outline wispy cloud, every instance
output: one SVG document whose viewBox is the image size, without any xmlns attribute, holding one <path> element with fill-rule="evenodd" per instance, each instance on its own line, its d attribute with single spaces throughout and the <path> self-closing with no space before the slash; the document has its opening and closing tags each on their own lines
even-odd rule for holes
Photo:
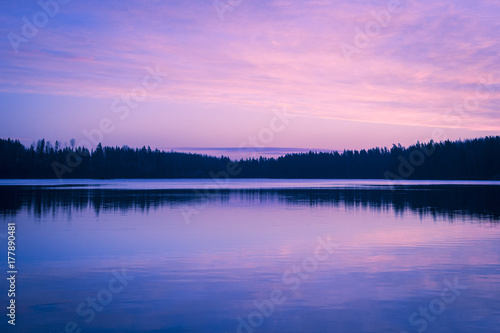
<svg viewBox="0 0 500 333">
<path fill-rule="evenodd" d="M 352 42 L 357 28 L 364 29 L 365 24 L 373 19 L 371 12 L 385 9 L 388 1 L 245 1 L 220 21 L 210 2 L 188 1 L 94 1 L 70 2 L 29 44 L 23 45 L 20 53 L 16 56 L 5 38 L 0 49 L 1 64 L 0 92 L 37 93 L 72 96 L 111 97 L 128 91 L 142 75 L 145 66 L 157 64 L 169 73 L 168 81 L 149 97 L 155 101 L 173 103 L 243 105 L 259 108 L 285 101 L 297 113 L 312 117 L 350 120 L 376 123 L 452 127 L 443 117 L 456 104 L 475 94 L 478 85 L 486 84 L 490 93 L 459 127 L 481 130 L 500 130 L 498 107 L 500 99 L 500 69 L 498 65 L 500 46 L 498 38 L 500 8 L 495 1 L 440 1 L 434 2 L 402 1 L 404 9 L 350 62 L 346 62 L 338 44 Z M 35 6 L 22 9 L 19 5 L 2 4 L 3 35 L 21 28 L 21 17 L 40 9 Z M 486 83 L 480 81 L 480 75 L 490 75 L 491 80 Z"/>
</svg>

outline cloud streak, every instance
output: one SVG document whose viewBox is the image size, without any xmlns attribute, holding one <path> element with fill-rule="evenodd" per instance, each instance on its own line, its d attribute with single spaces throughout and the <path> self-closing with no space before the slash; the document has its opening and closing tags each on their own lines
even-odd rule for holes
<svg viewBox="0 0 500 333">
<path fill-rule="evenodd" d="M 371 12 L 386 9 L 388 1 L 244 1 L 220 21 L 210 2 L 186 1 L 104 1 L 69 2 L 30 43 L 21 46 L 19 54 L 15 55 L 6 38 L 0 46 L 0 91 L 5 93 L 58 95 L 97 98 L 113 98 L 130 90 L 143 75 L 144 67 L 158 65 L 170 75 L 167 81 L 149 97 L 156 102 L 196 105 L 202 108 L 206 105 L 242 105 L 256 111 L 285 101 L 293 112 L 309 117 L 348 120 L 381 124 L 445 127 L 457 127 L 443 117 L 456 105 L 475 95 L 479 86 L 490 93 L 463 120 L 458 127 L 476 130 L 499 131 L 500 71 L 498 65 L 500 50 L 498 38 L 500 7 L 493 1 L 439 1 L 431 3 L 401 0 L 402 10 L 348 63 L 339 47 L 339 43 L 352 43 L 357 31 L 373 19 Z M 10 3 L 2 5 L 2 35 L 21 29 L 21 17 L 40 9 L 35 6 L 26 8 Z"/>
</svg>

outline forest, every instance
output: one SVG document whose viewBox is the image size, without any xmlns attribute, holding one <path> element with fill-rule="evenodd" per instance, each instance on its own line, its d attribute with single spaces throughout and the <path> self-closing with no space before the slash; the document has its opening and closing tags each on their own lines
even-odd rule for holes
<svg viewBox="0 0 500 333">
<path fill-rule="evenodd" d="M 121 147 L 104 147 L 100 144 L 96 147 L 90 150 L 83 147 L 63 146 L 57 141 L 53 144 L 42 139 L 26 148 L 19 140 L 0 139 L 0 179 L 47 179 L 51 178 L 70 179 L 173 178 L 213 178 L 217 179 L 240 178 L 368 179 L 489 180 L 500 180 L 500 136 L 481 138 L 453 141 L 417 143 L 408 147 L 394 144 L 391 148 L 374 148 L 366 150 L 352 150 L 290 154 L 276 158 L 252 158 L 235 161 L 223 156 L 217 157 L 204 155 L 163 151 L 146 147 L 139 148 Z"/>
</svg>

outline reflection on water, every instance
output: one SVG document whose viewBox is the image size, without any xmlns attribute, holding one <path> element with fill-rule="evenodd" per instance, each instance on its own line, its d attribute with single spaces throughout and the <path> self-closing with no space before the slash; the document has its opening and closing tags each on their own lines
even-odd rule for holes
<svg viewBox="0 0 500 333">
<path fill-rule="evenodd" d="M 344 206 L 348 208 L 368 208 L 385 210 L 392 209 L 397 215 L 408 211 L 421 215 L 431 215 L 435 217 L 446 217 L 451 220 L 466 217 L 471 219 L 496 221 L 500 219 L 500 186 L 458 186 L 428 185 L 426 186 L 403 186 L 395 189 L 391 188 L 377 189 L 265 189 L 219 190 L 215 189 L 205 190 L 134 190 L 68 189 L 57 187 L 51 189 L 28 186 L 0 186 L 0 213 L 7 215 L 14 215 L 22 209 L 39 216 L 57 211 L 70 211 L 91 208 L 98 214 L 102 210 L 108 210 L 126 212 L 130 210 L 139 210 L 145 212 L 165 206 L 174 207 L 185 205 L 192 206 L 204 206 L 208 202 L 227 202 L 230 197 L 251 201 L 274 201 L 288 205 L 321 205 Z"/>
<path fill-rule="evenodd" d="M 18 267 L 17 328 L 18 332 L 62 332 L 80 329 L 84 332 L 452 332 L 496 332 L 500 324 L 500 230 L 497 223 L 500 219 L 500 186 L 427 184 L 415 186 L 353 188 L 249 189 L 211 191 L 171 189 L 117 189 L 17 186 L 0 186 L 0 233 L 6 233 L 7 222 L 16 222 Z M 5 238 L 0 238 L 0 246 L 4 252 Z M 1 332 L 7 327 L 5 320 L 0 323 Z M 6 282 L 1 281 L 0 288 L 8 290 Z M 183 217 L 187 211 L 190 215 L 189 224 Z M 6 295 L 1 295 L 0 302 L 6 305 Z"/>
</svg>

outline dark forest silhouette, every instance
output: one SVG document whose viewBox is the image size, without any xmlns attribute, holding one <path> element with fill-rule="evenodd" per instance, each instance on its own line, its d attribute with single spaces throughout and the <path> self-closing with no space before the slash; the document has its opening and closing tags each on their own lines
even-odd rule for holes
<svg viewBox="0 0 500 333">
<path fill-rule="evenodd" d="M 90 151 L 82 147 L 62 147 L 58 141 L 53 145 L 42 139 L 28 148 L 21 144 L 18 140 L 0 139 L 0 178 L 92 178 L 96 179 L 115 178 L 296 178 L 383 179 L 429 179 L 452 180 L 500 180 L 500 136 L 467 140 L 421 143 L 406 147 L 395 145 L 391 148 L 376 148 L 358 151 L 346 150 L 342 152 L 315 152 L 292 154 L 277 158 L 254 158 L 237 161 L 232 161 L 227 157 L 215 157 L 204 155 L 161 151 L 148 148 L 133 149 L 128 147 L 103 147 L 99 145 Z"/>
</svg>

